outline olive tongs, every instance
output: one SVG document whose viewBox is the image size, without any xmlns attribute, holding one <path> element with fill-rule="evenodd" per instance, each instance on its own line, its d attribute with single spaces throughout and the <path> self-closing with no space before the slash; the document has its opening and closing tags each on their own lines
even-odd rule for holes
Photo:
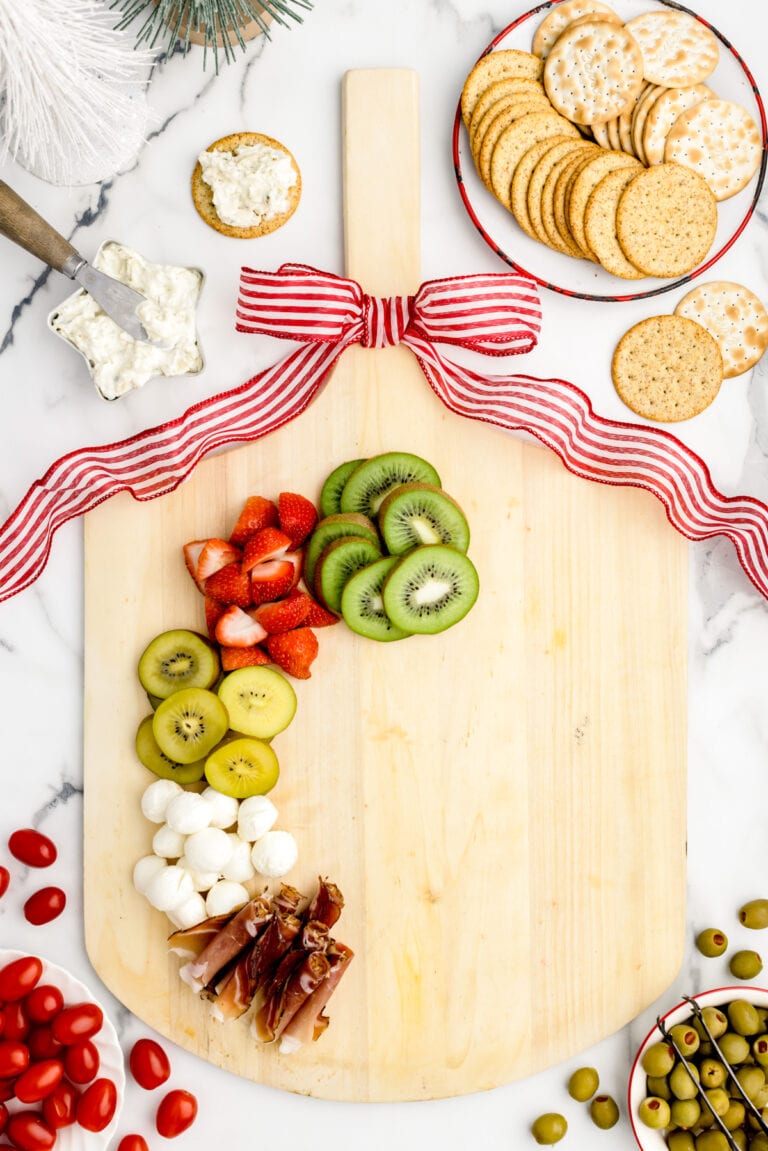
<svg viewBox="0 0 768 1151">
<path fill-rule="evenodd" d="M 731 1065 L 725 1057 L 704 1018 L 702 1010 L 697 1001 L 688 996 L 682 996 L 683 1000 L 688 1003 L 702 1030 L 735 1087 L 744 1104 L 746 1112 L 751 1115 L 761 1131 L 768 1134 L 768 1124 L 763 1118 L 760 1111 L 746 1094 Z M 696 1085 L 698 1096 L 711 1113 L 715 1124 L 725 1138 L 731 1151 L 741 1151 L 731 1132 L 725 1125 L 721 1117 L 710 1107 L 703 1089 L 698 1078 L 691 1072 L 691 1066 L 674 1038 L 664 1024 L 659 1016 L 656 1022 L 659 1031 L 665 1041 L 670 1045 Z"/>
</svg>

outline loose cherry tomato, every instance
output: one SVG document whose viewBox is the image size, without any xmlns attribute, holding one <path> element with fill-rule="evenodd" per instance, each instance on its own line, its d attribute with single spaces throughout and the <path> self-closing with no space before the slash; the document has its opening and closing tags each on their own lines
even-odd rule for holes
<svg viewBox="0 0 768 1151">
<path fill-rule="evenodd" d="M 41 960 L 33 956 L 26 956 L 6 964 L 0 971 L 0 1000 L 6 1003 L 22 999 L 35 987 L 41 978 L 43 967 Z"/>
<path fill-rule="evenodd" d="M 11 1040 L 26 1040 L 31 1029 L 23 1001 L 19 1000 L 5 1005 L 2 1009 L 2 1015 L 4 1019 L 4 1038 Z"/>
<path fill-rule="evenodd" d="M 191 1093 L 184 1090 L 177 1089 L 170 1091 L 161 1101 L 156 1112 L 156 1127 L 159 1134 L 166 1138 L 173 1138 L 181 1134 L 191 1126 L 197 1116 L 198 1108 L 196 1097 Z"/>
<path fill-rule="evenodd" d="M 100 1065 L 100 1057 L 97 1047 L 89 1040 L 85 1040 L 66 1047 L 64 1055 L 64 1068 L 68 1077 L 73 1083 L 80 1084 L 88 1083 L 95 1079 L 98 1073 Z"/>
<path fill-rule="evenodd" d="M 5 1104 L 0 1104 L 0 1134 L 4 1131 L 7 1124 L 8 1119 L 9 1115 L 8 1109 L 3 1105 Z"/>
<path fill-rule="evenodd" d="M 10 1116 L 7 1127 L 7 1135 L 13 1145 L 23 1151 L 47 1151 L 55 1144 L 56 1134 L 36 1111 L 20 1111 Z"/>
<path fill-rule="evenodd" d="M 160 1044 L 150 1038 L 141 1038 L 132 1047 L 129 1058 L 129 1064 L 131 1072 L 136 1082 L 144 1089 L 151 1090 L 166 1082 L 170 1076 L 171 1070 L 169 1058 Z"/>
<path fill-rule="evenodd" d="M 92 1037 L 101 1029 L 103 1021 L 103 1011 L 96 1003 L 83 1002 L 64 1008 L 51 1022 L 52 1034 L 63 1044 L 68 1045 Z"/>
<path fill-rule="evenodd" d="M 62 912 L 66 905 L 66 895 L 60 888 L 53 886 L 40 889 L 27 899 L 23 907 L 25 918 L 33 925 L 43 925 L 57 918 Z"/>
<path fill-rule="evenodd" d="M 38 984 L 26 997 L 24 1001 L 27 1017 L 32 1023 L 47 1023 L 57 1014 L 61 1011 L 64 1005 L 64 998 L 60 989 L 54 985 L 46 984 Z"/>
<path fill-rule="evenodd" d="M 53 1035 L 49 1025 L 42 1025 L 31 1029 L 25 1041 L 28 1047 L 31 1058 L 37 1060 L 61 1057 L 63 1046 Z"/>
<path fill-rule="evenodd" d="M 91 1083 L 80 1096 L 77 1103 L 76 1114 L 77 1123 L 88 1131 L 99 1132 L 105 1129 L 113 1117 L 117 1106 L 117 1090 L 113 1081 L 107 1078 L 100 1078 Z"/>
<path fill-rule="evenodd" d="M 0 1079 L 0 1103 L 4 1103 L 14 1098 L 14 1087 L 15 1077 L 10 1078 Z"/>
<path fill-rule="evenodd" d="M 132 1133 L 124 1136 L 121 1140 L 116 1151 L 149 1151 L 147 1141 L 139 1134 Z"/>
<path fill-rule="evenodd" d="M 10 881 L 10 872 L 4 866 L 0 866 L 0 899 L 4 895 L 8 888 Z"/>
<path fill-rule="evenodd" d="M 77 1103 L 79 1096 L 79 1091 L 65 1079 L 43 1100 L 42 1106 L 43 1116 L 49 1127 L 55 1130 L 71 1125 L 75 1123 Z"/>
<path fill-rule="evenodd" d="M 7 1079 L 18 1076 L 26 1070 L 30 1061 L 28 1047 L 19 1041 L 9 1040 L 1 1040 L 0 1045 L 0 1079 Z"/>
<path fill-rule="evenodd" d="M 31 827 L 14 831 L 10 837 L 8 843 L 9 849 L 14 857 L 29 866 L 43 868 L 51 865 L 57 859 L 57 850 L 55 844 L 46 836 Z"/>
<path fill-rule="evenodd" d="M 15 1083 L 14 1089 L 16 1098 L 23 1103 L 36 1103 L 41 1101 L 59 1085 L 63 1077 L 64 1067 L 60 1060 L 50 1059 L 32 1064 L 28 1069 L 19 1076 Z"/>
</svg>

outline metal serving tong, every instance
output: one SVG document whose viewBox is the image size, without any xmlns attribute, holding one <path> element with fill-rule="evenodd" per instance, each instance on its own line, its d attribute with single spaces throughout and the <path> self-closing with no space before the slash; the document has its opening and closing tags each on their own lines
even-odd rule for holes
<svg viewBox="0 0 768 1151">
<path fill-rule="evenodd" d="M 137 314 L 137 308 L 146 298 L 125 284 L 92 267 L 83 256 L 8 185 L 0 179 L 0 232 L 21 247 L 70 279 L 77 281 L 115 322 L 136 341 L 152 342 Z"/>
<path fill-rule="evenodd" d="M 745 1110 L 757 1123 L 761 1131 L 768 1134 L 768 1125 L 755 1105 L 747 1096 L 734 1072 L 733 1068 L 724 1056 L 718 1044 L 706 1022 L 698 1002 L 688 996 L 682 996 L 683 1000 L 688 1004 L 711 1045 L 713 1051 L 725 1068 L 729 1078 L 734 1085 L 745 1106 Z M 696 1076 L 689 1074 L 697 1086 L 697 1093 L 701 1102 L 711 1111 L 715 1124 L 725 1138 L 731 1151 L 740 1151 L 739 1146 L 719 1115 L 708 1104 L 705 1092 Z M 677 1043 L 665 1026 L 661 1018 L 657 1017 L 657 1027 L 663 1038 L 674 1050 L 678 1058 L 690 1073 L 690 1065 Z"/>
</svg>

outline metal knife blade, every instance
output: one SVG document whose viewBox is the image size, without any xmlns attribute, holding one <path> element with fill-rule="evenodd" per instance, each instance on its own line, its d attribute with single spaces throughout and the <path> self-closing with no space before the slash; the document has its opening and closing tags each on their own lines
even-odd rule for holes
<svg viewBox="0 0 768 1151">
<path fill-rule="evenodd" d="M 81 261 L 71 275 L 96 301 L 104 311 L 108 315 L 135 340 L 143 342 L 152 342 L 137 314 L 137 308 L 146 299 L 139 292 L 90 265 L 87 261 L 80 257 Z"/>
</svg>

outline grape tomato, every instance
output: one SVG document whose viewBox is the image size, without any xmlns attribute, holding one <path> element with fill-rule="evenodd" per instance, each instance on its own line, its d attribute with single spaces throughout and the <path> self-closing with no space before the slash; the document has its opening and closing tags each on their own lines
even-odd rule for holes
<svg viewBox="0 0 768 1151">
<path fill-rule="evenodd" d="M 48 923 L 57 918 L 62 912 L 66 905 L 66 895 L 60 888 L 51 886 L 40 889 L 26 900 L 23 910 L 26 920 L 33 925 L 38 926 Z"/>
<path fill-rule="evenodd" d="M 152 1039 L 143 1038 L 136 1041 L 131 1050 L 129 1058 L 129 1064 L 131 1072 L 138 1085 L 147 1090 L 154 1089 L 167 1081 L 171 1072 L 169 1057 L 159 1043 Z"/>
<path fill-rule="evenodd" d="M 3 1039 L 0 1043 L 0 1079 L 7 1079 L 18 1076 L 26 1070 L 30 1061 L 29 1051 L 26 1045 L 19 1041 Z"/>
<path fill-rule="evenodd" d="M 103 1011 L 96 1003 L 82 1002 L 64 1008 L 51 1022 L 52 1033 L 57 1040 L 66 1046 L 92 1037 L 101 1029 L 103 1022 Z"/>
<path fill-rule="evenodd" d="M 149 1151 L 148 1145 L 145 1139 L 139 1134 L 131 1133 L 124 1136 L 121 1140 L 116 1151 Z"/>
<path fill-rule="evenodd" d="M 42 1106 L 43 1116 L 48 1125 L 55 1130 L 74 1124 L 76 1119 L 76 1111 L 79 1092 L 71 1083 L 64 1079 L 43 1101 Z"/>
<path fill-rule="evenodd" d="M 42 1100 L 61 1083 L 63 1077 L 64 1069 L 62 1061 L 54 1059 L 48 1059 L 31 1064 L 16 1080 L 14 1088 L 16 1098 L 23 1103 L 36 1103 Z"/>
<path fill-rule="evenodd" d="M 29 866 L 42 868 L 50 866 L 57 859 L 57 850 L 55 844 L 46 836 L 31 827 L 14 831 L 9 838 L 8 845 L 12 855 L 21 862 Z"/>
<path fill-rule="evenodd" d="M 26 1040 L 31 1029 L 24 1005 L 22 1001 L 16 1001 L 5 1005 L 2 1009 L 2 1014 L 4 1021 L 4 1038 L 11 1040 Z"/>
<path fill-rule="evenodd" d="M 0 899 L 4 895 L 8 888 L 10 881 L 10 872 L 4 866 L 0 866 Z"/>
<path fill-rule="evenodd" d="M 46 1151 L 54 1145 L 56 1137 L 55 1131 L 49 1126 L 36 1111 L 20 1111 L 10 1116 L 6 1130 L 8 1137 L 13 1145 L 23 1151 Z"/>
<path fill-rule="evenodd" d="M 65 1048 L 63 1060 L 66 1073 L 69 1079 L 76 1084 L 82 1084 L 89 1083 L 97 1077 L 100 1065 L 100 1058 L 98 1050 L 92 1040 L 83 1040 Z"/>
<path fill-rule="evenodd" d="M 43 966 L 41 960 L 34 956 L 24 956 L 5 965 L 0 971 L 0 1001 L 7 1003 L 21 999 L 29 993 L 38 983 L 42 975 Z"/>
<path fill-rule="evenodd" d="M 24 1001 L 27 1017 L 33 1023 L 47 1023 L 57 1014 L 61 1011 L 64 1005 L 64 996 L 59 988 L 50 984 L 38 984 L 26 997 Z"/>
<path fill-rule="evenodd" d="M 91 1083 L 80 1096 L 77 1103 L 76 1112 L 77 1123 L 88 1131 L 99 1132 L 106 1128 L 114 1116 L 117 1104 L 117 1089 L 113 1081 L 107 1078 L 100 1078 Z"/>
<path fill-rule="evenodd" d="M 50 1026 L 42 1025 L 32 1029 L 26 1039 L 26 1043 L 31 1057 L 36 1060 L 60 1057 L 64 1046 L 53 1036 Z"/>
<path fill-rule="evenodd" d="M 192 1124 L 197 1116 L 198 1106 L 196 1097 L 186 1090 L 176 1089 L 171 1091 L 161 1100 L 156 1113 L 156 1127 L 159 1134 L 166 1138 L 173 1138 L 185 1132 Z"/>
</svg>

